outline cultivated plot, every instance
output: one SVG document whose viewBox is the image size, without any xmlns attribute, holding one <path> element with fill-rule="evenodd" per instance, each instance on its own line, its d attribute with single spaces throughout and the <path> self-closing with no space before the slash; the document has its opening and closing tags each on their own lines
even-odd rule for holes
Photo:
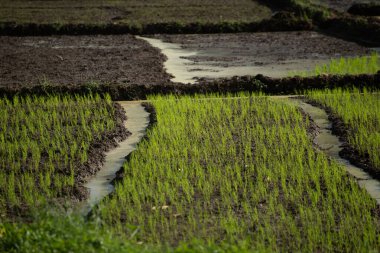
<svg viewBox="0 0 380 253">
<path fill-rule="evenodd" d="M 148 243 L 178 245 L 196 240 L 200 245 L 224 243 L 238 245 L 242 250 L 277 251 L 366 251 L 378 249 L 378 219 L 373 213 L 377 203 L 346 174 L 345 170 L 313 147 L 310 137 L 312 125 L 297 107 L 263 97 L 243 97 L 239 99 L 204 99 L 207 97 L 151 97 L 157 112 L 157 123 L 154 128 L 148 131 L 147 138 L 124 166 L 123 177 L 116 185 L 115 193 L 101 204 L 98 211 L 110 230 L 115 230 L 140 243 Z"/>
</svg>

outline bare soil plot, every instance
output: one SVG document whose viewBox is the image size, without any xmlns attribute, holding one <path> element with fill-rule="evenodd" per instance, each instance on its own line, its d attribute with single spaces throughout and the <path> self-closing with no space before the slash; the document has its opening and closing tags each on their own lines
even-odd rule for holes
<svg viewBox="0 0 380 253">
<path fill-rule="evenodd" d="M 32 23 L 41 24 L 49 24 L 53 23 L 66 24 L 100 24 L 115 23 L 140 24 L 170 22 L 190 23 L 193 22 L 209 22 L 213 23 L 226 22 L 255 22 L 271 16 L 271 10 L 267 7 L 260 4 L 255 1 L 247 0 L 237 0 L 233 1 L 221 0 L 208 0 L 204 1 L 198 0 L 168 0 L 156 1 L 152 0 L 142 1 L 135 0 L 129 1 L 102 1 L 96 0 L 66 1 L 62 0 L 58 1 L 30 1 L 20 0 L 16 1 L 8 0 L 0 2 L 0 22 Z"/>
<path fill-rule="evenodd" d="M 120 36 L 89 36 L 33 37 L 0 37 L 0 86 L 14 87 L 38 84 L 47 81 L 53 84 L 66 85 L 75 85 L 94 81 L 102 83 L 137 84 L 157 84 L 168 82 L 170 77 L 164 72 L 163 67 L 164 56 L 156 49 L 152 47 L 142 40 L 138 40 L 128 34 Z"/>
</svg>

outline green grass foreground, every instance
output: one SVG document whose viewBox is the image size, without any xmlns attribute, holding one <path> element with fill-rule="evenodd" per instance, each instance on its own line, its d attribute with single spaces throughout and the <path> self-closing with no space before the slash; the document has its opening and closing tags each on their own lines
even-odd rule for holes
<svg viewBox="0 0 380 253">
<path fill-rule="evenodd" d="M 84 252 L 89 253 L 156 253 L 164 252 L 169 253 L 189 253 L 193 252 L 206 253 L 221 253 L 225 252 L 234 253 L 242 253 L 249 252 L 238 245 L 234 245 L 223 243 L 219 245 L 211 244 L 206 244 L 196 241 L 189 243 L 184 243 L 175 248 L 168 247 L 160 245 L 144 244 L 140 245 L 107 230 L 98 220 L 92 221 L 87 221 L 83 218 L 79 216 L 71 214 L 63 216 L 61 212 L 56 213 L 42 211 L 34 216 L 34 222 L 26 224 L 0 223 L 0 252 L 9 253 L 36 253 L 47 252 L 64 253 L 71 252 L 80 253 Z"/>
<path fill-rule="evenodd" d="M 324 106 L 330 108 L 332 112 L 342 119 L 344 123 L 348 128 L 348 141 L 355 149 L 359 151 L 362 156 L 368 155 L 371 162 L 380 173 L 380 94 L 376 93 L 372 93 L 367 91 L 334 89 L 336 90 L 329 91 L 331 90 L 314 91 L 307 94 L 309 98 L 320 103 Z"/>
<path fill-rule="evenodd" d="M 366 252 L 379 250 L 379 220 L 373 213 L 376 207 L 375 201 L 348 176 L 344 169 L 314 149 L 307 132 L 310 125 L 295 106 L 262 97 L 254 97 L 238 99 L 220 99 L 204 100 L 202 96 L 197 98 L 179 97 L 151 97 L 157 112 L 157 125 L 147 132 L 147 138 L 124 166 L 124 178 L 116 184 L 116 190 L 112 197 L 102 202 L 98 212 L 109 230 L 115 231 L 138 243 L 165 245 L 175 245 L 198 240 L 200 245 L 221 244 L 237 245 L 240 250 L 256 251 L 347 252 Z"/>
<path fill-rule="evenodd" d="M 64 197 L 69 198 L 75 195 L 74 190 L 78 183 L 78 175 L 83 174 L 83 166 L 88 160 L 88 152 L 92 141 L 100 139 L 102 134 L 115 128 L 114 110 L 112 102 L 109 96 L 104 99 L 97 95 L 78 96 L 62 95 L 45 96 L 20 98 L 16 96 L 12 100 L 0 99 L 0 216 L 3 217 L 10 213 L 14 215 L 30 207 L 35 208 L 51 199 Z"/>
</svg>

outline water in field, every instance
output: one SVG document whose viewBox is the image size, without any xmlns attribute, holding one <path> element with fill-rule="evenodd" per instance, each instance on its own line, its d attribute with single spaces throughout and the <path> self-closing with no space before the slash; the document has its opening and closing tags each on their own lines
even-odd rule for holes
<svg viewBox="0 0 380 253">
<path fill-rule="evenodd" d="M 318 63 L 324 63 L 320 61 L 304 59 L 299 61 L 290 61 L 285 64 L 276 64 L 261 66 L 254 66 L 254 64 L 249 62 L 243 62 L 237 66 L 226 66 L 226 62 L 199 62 L 188 59 L 188 57 L 200 56 L 221 58 L 231 56 L 229 53 L 222 50 L 214 49 L 209 49 L 201 51 L 198 51 L 183 49 L 180 44 L 164 42 L 160 39 L 141 37 L 137 36 L 137 37 L 146 41 L 154 47 L 159 48 L 163 54 L 168 58 L 164 63 L 164 67 L 167 73 L 168 73 L 174 77 L 170 81 L 184 83 L 196 83 L 199 78 L 205 78 L 209 79 L 261 74 L 272 77 L 283 77 L 288 75 L 291 70 L 309 70 Z"/>
<path fill-rule="evenodd" d="M 208 79 L 223 78 L 227 78 L 235 76 L 255 75 L 260 74 L 274 78 L 285 77 L 292 73 L 302 71 L 309 71 L 315 68 L 316 65 L 328 63 L 330 59 L 338 57 L 342 55 L 329 53 L 324 54 L 316 53 L 304 53 L 301 57 L 290 56 L 292 52 L 281 52 L 284 56 L 276 56 L 268 52 L 269 49 L 262 49 L 261 55 L 254 52 L 257 50 L 254 43 L 238 43 L 232 44 L 228 48 L 228 41 L 223 44 L 213 44 L 213 40 L 207 42 L 199 42 L 196 46 L 185 48 L 183 44 L 165 42 L 161 39 L 136 36 L 138 38 L 147 41 L 150 45 L 159 49 L 167 58 L 164 63 L 164 67 L 167 73 L 173 77 L 170 81 L 184 83 L 195 83 L 202 78 Z"/>
<path fill-rule="evenodd" d="M 105 162 L 102 169 L 84 186 L 89 189 L 90 195 L 82 210 L 84 214 L 88 214 L 92 207 L 100 202 L 105 197 L 112 192 L 114 188 L 111 182 L 116 176 L 116 172 L 122 167 L 126 156 L 136 149 L 137 145 L 145 133 L 145 131 L 149 123 L 149 114 L 140 103 L 136 102 L 118 102 L 124 109 L 126 113 L 127 119 L 125 122 L 125 126 L 131 133 L 125 141 L 120 142 L 118 147 L 106 153 Z"/>
<path fill-rule="evenodd" d="M 297 100 L 296 101 L 303 111 L 307 113 L 320 129 L 320 133 L 315 137 L 314 141 L 320 148 L 324 152 L 331 157 L 332 157 L 346 168 L 347 172 L 357 179 L 360 186 L 366 189 L 371 196 L 380 204 L 380 182 L 372 177 L 367 173 L 361 169 L 353 165 L 347 160 L 340 157 L 339 153 L 342 149 L 343 144 L 336 135 L 332 134 L 332 124 L 328 118 L 328 114 L 324 110 L 301 101 Z"/>
</svg>

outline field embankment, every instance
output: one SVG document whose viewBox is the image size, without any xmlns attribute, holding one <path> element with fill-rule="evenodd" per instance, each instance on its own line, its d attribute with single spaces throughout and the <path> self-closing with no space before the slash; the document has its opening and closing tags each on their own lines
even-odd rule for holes
<svg viewBox="0 0 380 253">
<path fill-rule="evenodd" d="M 339 1 L 309 0 L 274 0 L 273 2 L 277 7 L 293 13 L 297 16 L 303 16 L 311 22 L 317 28 L 325 33 L 329 34 L 366 45 L 373 46 L 380 46 L 380 20 L 375 17 L 369 17 L 350 15 L 344 11 L 350 6 L 347 0 Z"/>
<path fill-rule="evenodd" d="M 148 95 L 161 94 L 190 95 L 198 94 L 217 93 L 222 94 L 244 92 L 262 92 L 271 95 L 288 95 L 302 93 L 310 89 L 347 88 L 355 87 L 357 88 L 380 89 L 380 71 L 373 75 L 364 74 L 360 75 L 323 75 L 312 77 L 299 77 L 299 76 L 283 78 L 272 78 L 261 75 L 236 77 L 213 80 L 202 80 L 198 83 L 185 85 L 181 83 L 170 83 L 159 85 L 96 85 L 91 84 L 68 87 L 55 85 L 38 85 L 30 87 L 0 88 L 0 94 L 10 98 L 16 95 L 23 96 L 61 93 L 80 94 L 87 94 L 93 92 L 104 93 L 108 93 L 113 100 L 146 100 Z"/>
<path fill-rule="evenodd" d="M 6 11 L 0 12 L 0 34 L 17 36 L 62 34 L 70 35 L 111 34 L 127 34 L 188 33 L 225 33 L 271 31 L 289 31 L 310 30 L 320 28 L 325 32 L 364 44 L 378 46 L 380 39 L 380 21 L 375 18 L 359 17 L 340 12 L 314 2 L 303 0 L 269 1 L 257 1 L 243 0 L 228 2 L 222 0 L 214 1 L 175 1 L 171 0 L 159 1 L 114 1 L 110 2 L 88 1 L 73 2 L 61 1 L 33 1 L 33 5 L 27 1 L 12 1 L 6 0 L 1 3 L 1 8 Z"/>
</svg>

